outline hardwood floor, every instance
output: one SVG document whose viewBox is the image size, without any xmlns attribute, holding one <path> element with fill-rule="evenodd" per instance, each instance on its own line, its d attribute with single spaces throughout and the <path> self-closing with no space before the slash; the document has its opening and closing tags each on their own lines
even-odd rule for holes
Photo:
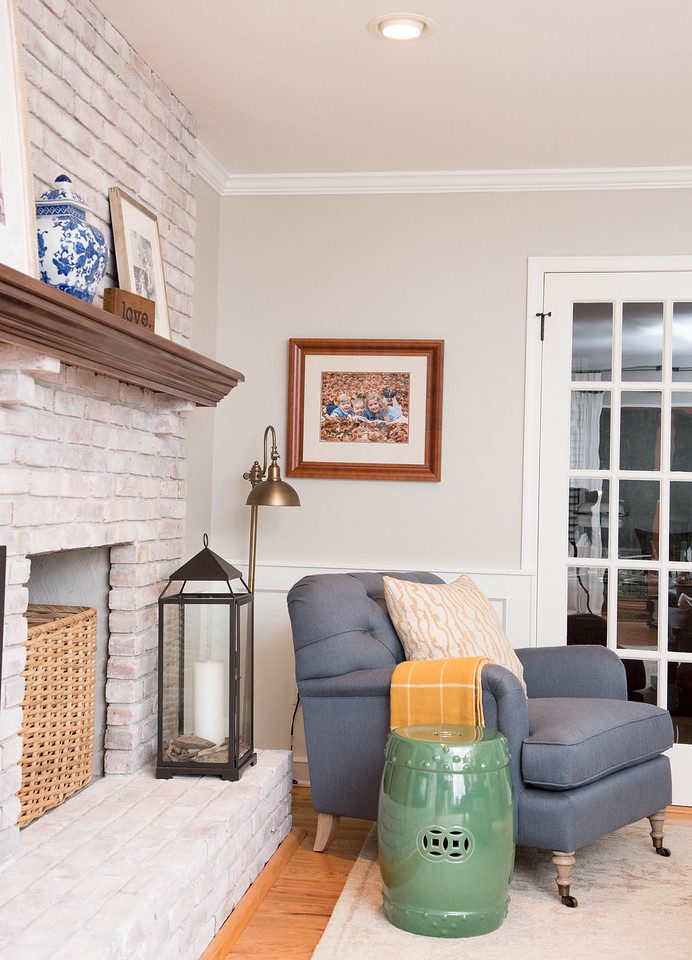
<svg viewBox="0 0 692 960">
<path fill-rule="evenodd" d="M 316 831 L 317 817 L 312 808 L 309 787 L 295 787 L 293 793 L 293 837 L 285 841 L 205 952 L 201 960 L 238 960 L 309 960 L 321 936 L 371 826 L 370 822 L 343 818 L 327 853 L 313 853 L 312 848 Z M 667 820 L 692 826 L 692 807 L 669 807 Z"/>
<path fill-rule="evenodd" d="M 671 806 L 667 808 L 666 817 L 666 822 L 685 823 L 692 826 L 692 807 L 684 806 Z"/>
<path fill-rule="evenodd" d="M 234 918 L 243 905 L 243 900 L 236 909 L 203 956 L 202 960 L 224 960 L 228 957 L 250 960 L 309 960 L 321 936 L 371 826 L 370 822 L 343 818 L 327 853 L 313 853 L 312 848 L 315 837 L 317 817 L 312 808 L 309 788 L 295 787 L 293 793 L 293 830 L 305 831 L 303 837 L 286 865 L 239 936 Z"/>
</svg>

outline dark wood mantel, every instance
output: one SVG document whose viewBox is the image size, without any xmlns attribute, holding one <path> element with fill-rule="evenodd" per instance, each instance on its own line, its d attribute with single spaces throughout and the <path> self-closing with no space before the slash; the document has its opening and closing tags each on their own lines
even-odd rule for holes
<svg viewBox="0 0 692 960">
<path fill-rule="evenodd" d="M 97 307 L 83 302 L 0 263 L 0 341 L 18 344 L 57 358 L 68 364 L 102 373 L 122 381 L 193 402 L 200 406 L 214 406 L 245 378 L 242 374 L 183 346 L 147 332 Z"/>
</svg>

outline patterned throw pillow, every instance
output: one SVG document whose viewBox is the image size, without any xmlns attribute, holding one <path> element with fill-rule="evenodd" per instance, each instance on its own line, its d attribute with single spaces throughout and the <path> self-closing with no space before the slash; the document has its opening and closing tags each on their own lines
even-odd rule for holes
<svg viewBox="0 0 692 960">
<path fill-rule="evenodd" d="M 525 688 L 522 665 L 507 639 L 501 624 L 491 604 L 475 583 L 464 574 L 451 584 L 430 584 L 414 583 L 385 576 L 384 583 L 387 609 L 403 646 L 407 660 L 423 660 L 447 658 L 484 656 L 514 673 Z"/>
</svg>

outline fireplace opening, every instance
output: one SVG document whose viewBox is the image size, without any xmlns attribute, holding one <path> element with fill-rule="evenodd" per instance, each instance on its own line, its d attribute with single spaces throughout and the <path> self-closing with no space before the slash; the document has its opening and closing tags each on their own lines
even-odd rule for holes
<svg viewBox="0 0 692 960">
<path fill-rule="evenodd" d="M 94 676 L 93 747 L 91 763 L 92 778 L 98 778 L 104 775 L 104 746 L 106 723 L 106 708 L 105 689 L 108 652 L 109 585 L 110 571 L 110 547 L 70 550 L 32 556 L 28 589 L 30 610 L 47 605 L 70 607 L 92 608 L 96 610 L 96 650 Z"/>
</svg>

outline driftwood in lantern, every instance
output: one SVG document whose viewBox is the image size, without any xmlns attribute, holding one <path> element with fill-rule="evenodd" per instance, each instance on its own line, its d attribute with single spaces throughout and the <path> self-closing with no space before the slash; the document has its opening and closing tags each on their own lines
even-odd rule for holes
<svg viewBox="0 0 692 960">
<path fill-rule="evenodd" d="M 28 630 L 22 729 L 22 783 L 19 793 L 21 812 L 18 823 L 21 828 L 65 800 L 92 780 L 96 660 L 96 610 L 87 607 L 30 604 L 27 611 Z"/>
<path fill-rule="evenodd" d="M 183 735 L 174 738 L 169 741 L 164 742 L 164 759 L 175 762 L 185 762 L 192 761 L 196 763 L 228 763 L 229 741 L 227 737 L 218 745 L 209 740 L 193 735 Z"/>
</svg>

